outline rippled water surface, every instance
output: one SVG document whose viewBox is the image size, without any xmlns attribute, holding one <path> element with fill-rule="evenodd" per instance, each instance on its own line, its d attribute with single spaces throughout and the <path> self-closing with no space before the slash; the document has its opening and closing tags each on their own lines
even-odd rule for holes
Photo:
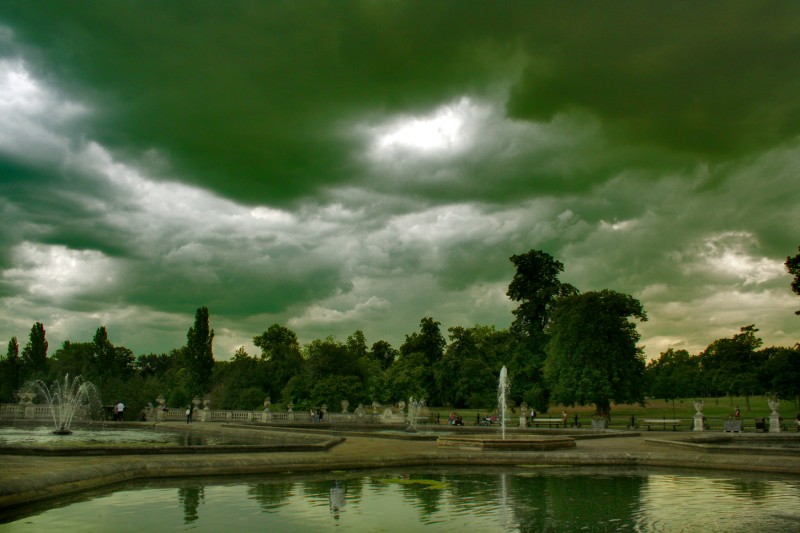
<svg viewBox="0 0 800 533">
<path fill-rule="evenodd" d="M 790 477 L 760 475 L 746 476 L 736 473 L 689 473 L 533 466 L 499 470 L 388 470 L 364 472 L 333 472 L 311 476 L 277 476 L 237 479 L 196 479 L 134 483 L 49 504 L 47 509 L 25 510 L 26 516 L 8 517 L 0 531 L 255 531 L 435 531 L 632 531 L 773 532 L 796 531 L 800 522 L 800 480 Z"/>
</svg>

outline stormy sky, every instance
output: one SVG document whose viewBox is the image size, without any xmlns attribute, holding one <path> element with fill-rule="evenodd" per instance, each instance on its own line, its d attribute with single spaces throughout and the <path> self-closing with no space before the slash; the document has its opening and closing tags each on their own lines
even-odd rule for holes
<svg viewBox="0 0 800 533">
<path fill-rule="evenodd" d="M 397 346 L 429 315 L 447 327 L 482 324 L 508 328 L 515 305 L 505 294 L 514 271 L 509 256 L 541 248 L 566 265 L 561 279 L 584 291 L 609 289 L 633 295 L 643 303 L 650 320 L 638 326 L 648 358 L 672 347 L 697 353 L 717 338 L 733 336 L 744 325 L 755 324 L 766 345 L 793 345 L 800 340 L 799 298 L 791 292 L 784 262 L 800 243 L 800 2 L 668 2 L 316 1 L 2 1 L 0 11 L 0 351 L 14 335 L 25 345 L 32 323 L 44 323 L 52 353 L 64 340 L 89 341 L 99 325 L 107 326 L 111 342 L 139 353 L 164 352 L 184 344 L 197 307 L 209 306 L 217 359 L 228 359 L 241 344 L 253 355 L 252 338 L 278 322 L 296 331 L 302 343 L 331 335 L 341 340 L 360 328 L 370 344 L 383 339 Z"/>
</svg>

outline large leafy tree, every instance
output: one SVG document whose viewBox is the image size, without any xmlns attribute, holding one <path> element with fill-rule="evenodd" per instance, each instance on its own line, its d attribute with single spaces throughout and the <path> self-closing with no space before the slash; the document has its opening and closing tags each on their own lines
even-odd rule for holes
<svg viewBox="0 0 800 533">
<path fill-rule="evenodd" d="M 63 342 L 62 346 L 56 351 L 50 359 L 50 370 L 51 376 L 55 379 L 62 378 L 67 374 L 74 377 L 80 375 L 93 382 L 97 376 L 92 373 L 93 361 L 95 350 L 95 344 L 86 342 L 72 342 L 68 340 Z"/>
<path fill-rule="evenodd" d="M 757 329 L 752 325 L 740 327 L 740 332 L 732 337 L 714 340 L 700 355 L 702 365 L 708 376 L 711 386 L 717 391 L 731 396 L 738 395 L 745 395 L 747 407 L 749 409 L 749 396 L 759 391 L 759 371 L 765 357 L 763 353 L 757 351 L 763 341 L 756 335 Z"/>
<path fill-rule="evenodd" d="M 217 362 L 214 369 L 214 388 L 212 394 L 212 399 L 216 405 L 223 409 L 234 409 L 251 410 L 262 406 L 265 398 L 264 384 L 264 372 L 265 362 L 249 355 L 244 348 L 240 347 L 234 354 L 230 361 Z"/>
<path fill-rule="evenodd" d="M 769 347 L 762 350 L 764 361 L 761 370 L 761 380 L 764 391 L 774 394 L 783 399 L 800 399 L 800 344 L 793 348 L 785 347 Z"/>
<path fill-rule="evenodd" d="M 698 357 L 690 355 L 687 350 L 669 348 L 668 350 L 660 354 L 659 359 L 650 361 L 647 366 L 646 372 L 651 396 L 668 400 L 704 396 L 698 381 L 700 370 Z"/>
<path fill-rule="evenodd" d="M 29 336 L 29 341 L 24 348 L 22 354 L 22 359 L 23 370 L 26 378 L 35 379 L 44 378 L 47 370 L 47 357 L 48 343 L 44 326 L 39 322 L 35 322 L 32 327 Z"/>
<path fill-rule="evenodd" d="M 371 354 L 380 364 L 381 370 L 385 371 L 392 365 L 399 354 L 398 350 L 392 347 L 391 344 L 383 340 L 379 340 L 374 343 L 371 348 Z"/>
<path fill-rule="evenodd" d="M 442 401 L 436 385 L 433 369 L 443 356 L 446 342 L 441 332 L 439 322 L 430 317 L 423 317 L 420 322 L 420 331 L 407 335 L 404 342 L 400 347 L 400 357 L 408 359 L 411 354 L 420 354 L 421 358 L 415 358 L 411 360 L 422 362 L 423 366 L 420 370 L 421 378 L 421 388 L 428 393 L 424 398 L 430 404 L 438 404 Z"/>
<path fill-rule="evenodd" d="M 431 386 L 430 381 L 431 375 L 424 355 L 419 352 L 413 352 L 399 356 L 392 366 L 386 371 L 384 401 L 395 402 L 401 400 L 407 400 L 412 396 L 417 399 L 426 399 L 430 405 L 434 404 L 428 400 L 431 396 L 430 390 L 426 387 Z"/>
<path fill-rule="evenodd" d="M 546 354 L 545 350 L 549 339 L 548 330 L 554 308 L 560 299 L 577 294 L 577 290 L 574 286 L 560 281 L 559 276 L 563 271 L 564 265 L 545 252 L 538 250 L 531 250 L 524 254 L 511 256 L 510 260 L 515 266 L 516 270 L 506 294 L 512 301 L 519 302 L 519 306 L 512 311 L 514 318 L 510 330 L 519 343 L 507 364 L 511 379 L 515 384 L 511 394 L 513 401 L 518 402 L 526 401 L 541 410 L 546 410 L 549 399 L 549 392 L 544 384 L 543 369 Z"/>
<path fill-rule="evenodd" d="M 186 358 L 190 379 L 190 393 L 200 395 L 204 394 L 210 390 L 214 365 L 213 346 L 214 330 L 209 328 L 209 311 L 207 307 L 197 308 L 194 325 L 187 332 Z"/>
<path fill-rule="evenodd" d="M 797 294 L 800 295 L 800 252 L 796 256 L 792 257 L 787 257 L 785 265 L 789 273 L 794 276 L 791 286 L 792 290 Z M 800 309 L 794 313 L 800 315 Z M 800 247 L 797 248 L 800 251 Z"/>
<path fill-rule="evenodd" d="M 97 329 L 92 341 L 93 353 L 91 368 L 92 379 L 106 380 L 110 379 L 125 380 L 131 377 L 135 370 L 135 358 L 130 349 L 122 346 L 115 346 L 109 339 L 107 330 L 103 325 Z"/>
<path fill-rule="evenodd" d="M 595 404 L 597 416 L 609 417 L 611 402 L 644 402 L 644 376 L 645 365 L 643 352 L 636 346 L 640 337 L 630 317 L 646 322 L 647 318 L 641 303 L 631 296 L 608 290 L 564 297 L 554 311 L 550 328 L 551 337 L 547 347 L 545 374 L 555 399 L 567 405 L 580 405 Z"/>
<path fill-rule="evenodd" d="M 285 387 L 292 378 L 301 374 L 304 367 L 304 361 L 298 340 L 294 331 L 278 324 L 273 324 L 263 334 L 253 338 L 254 344 L 261 349 L 261 359 L 266 363 L 267 387 L 273 400 L 281 396 Z"/>
<path fill-rule="evenodd" d="M 471 328 L 453 327 L 449 329 L 451 341 L 447 348 L 443 357 L 434 369 L 437 386 L 444 404 L 459 408 L 464 407 L 490 409 L 496 404 L 499 369 L 502 365 L 499 361 L 501 351 L 498 347 L 498 332 L 489 326 L 475 326 Z"/>
<path fill-rule="evenodd" d="M 577 294 L 577 289 L 570 284 L 561 282 L 558 278 L 563 271 L 564 265 L 545 252 L 538 250 L 531 250 L 525 254 L 511 256 L 510 261 L 515 265 L 516 271 L 506 293 L 512 301 L 521 302 L 513 312 L 514 316 L 510 331 L 521 338 L 528 339 L 535 349 L 544 349 L 548 341 L 547 328 L 550 321 L 552 312 L 559 299 Z"/>
</svg>

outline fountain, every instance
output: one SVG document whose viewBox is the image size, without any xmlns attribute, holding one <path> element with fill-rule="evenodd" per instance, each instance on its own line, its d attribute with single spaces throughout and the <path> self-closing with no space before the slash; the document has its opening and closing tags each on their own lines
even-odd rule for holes
<svg viewBox="0 0 800 533">
<path fill-rule="evenodd" d="M 468 448 L 489 451 L 520 451 L 549 450 L 576 447 L 575 438 L 559 435 L 516 435 L 506 440 L 506 420 L 507 397 L 510 386 L 507 368 L 503 366 L 500 372 L 498 388 L 498 406 L 501 438 L 494 437 L 451 435 L 439 437 L 436 446 L 443 447 Z"/>
<path fill-rule="evenodd" d="M 501 434 L 502 439 L 505 439 L 505 416 L 507 404 L 507 395 L 509 388 L 509 381 L 506 366 L 503 366 L 500 371 L 498 389 L 498 405 Z"/>
<path fill-rule="evenodd" d="M 407 432 L 417 432 L 417 426 L 418 418 L 425 407 L 425 403 L 424 400 L 417 400 L 410 396 L 409 400 L 407 414 Z"/>
<path fill-rule="evenodd" d="M 49 388 L 39 379 L 28 384 L 28 388 L 35 388 L 44 395 L 46 401 L 49 406 L 55 428 L 52 434 L 67 435 L 72 433 L 70 426 L 75 415 L 83 408 L 89 408 L 93 405 L 99 405 L 99 398 L 96 389 L 92 383 L 83 380 L 82 376 L 77 376 L 70 382 L 69 374 L 65 374 L 63 384 L 56 379 Z"/>
</svg>

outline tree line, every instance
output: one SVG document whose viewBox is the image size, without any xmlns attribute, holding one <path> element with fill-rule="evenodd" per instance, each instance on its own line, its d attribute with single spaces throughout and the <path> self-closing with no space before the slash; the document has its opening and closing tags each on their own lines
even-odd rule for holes
<svg viewBox="0 0 800 533">
<path fill-rule="evenodd" d="M 242 346 L 226 361 L 215 361 L 209 308 L 197 308 L 194 323 L 188 330 L 186 344 L 166 353 L 134 355 L 130 349 L 112 344 L 105 326 L 99 326 L 91 342 L 65 342 L 49 357 L 44 324 L 34 323 L 22 351 L 15 336 L 9 342 L 6 356 L 0 362 L 0 401 L 15 401 L 15 394 L 30 379 L 55 380 L 67 374 L 80 375 L 96 385 L 106 403 L 123 400 L 133 414 L 162 394 L 170 406 L 186 406 L 195 396 L 208 397 L 215 409 L 261 409 L 266 399 L 278 405 L 292 403 L 301 410 L 326 404 L 336 411 L 344 399 L 352 405 L 396 402 L 413 396 L 431 405 L 494 410 L 497 402 L 497 382 L 500 369 L 506 365 L 512 385 L 509 399 L 512 405 L 526 404 L 545 413 L 552 402 L 568 405 L 594 405 L 598 416 L 609 416 L 612 403 L 644 403 L 647 397 L 667 399 L 732 395 L 773 394 L 786 399 L 800 396 L 800 346 L 761 348 L 755 325 L 746 326 L 730 338 L 714 340 L 700 355 L 671 349 L 646 364 L 635 322 L 648 320 L 641 303 L 631 296 L 610 290 L 584 292 L 559 280 L 564 265 L 543 251 L 533 250 L 510 258 L 516 269 L 506 295 L 519 305 L 507 330 L 484 325 L 448 327 L 446 338 L 440 323 L 431 317 L 421 318 L 418 330 L 408 334 L 398 348 L 381 339 L 369 345 L 362 331 L 357 329 L 343 341 L 332 337 L 314 340 L 301 347 L 295 331 L 275 323 L 252 340 L 261 353 L 248 354 Z M 786 261 L 787 270 L 795 277 L 791 289 L 800 295 L 800 254 Z"/>
</svg>

